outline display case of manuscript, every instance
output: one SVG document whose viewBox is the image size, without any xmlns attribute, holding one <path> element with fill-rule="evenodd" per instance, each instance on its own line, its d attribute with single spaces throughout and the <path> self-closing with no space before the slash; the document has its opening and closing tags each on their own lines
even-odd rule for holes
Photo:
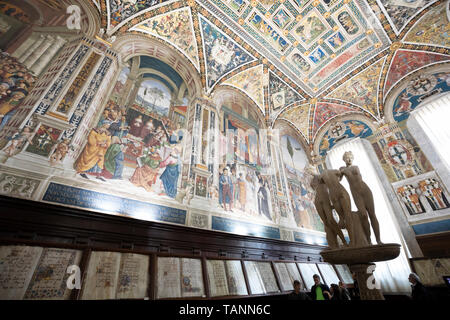
<svg viewBox="0 0 450 320">
<path fill-rule="evenodd" d="M 90 256 L 86 276 L 83 283 L 81 299 L 85 300 L 102 299 L 142 299 L 147 297 L 148 286 L 149 262 L 149 256 L 131 253 L 109 252 L 93 251 Z"/>
<path fill-rule="evenodd" d="M 66 272 L 68 267 L 73 265 L 78 266 L 81 258 L 82 252 L 78 250 L 55 248 L 48 248 L 25 246 L 2 246 L 0 249 L 0 299 L 25 299 L 56 300 L 69 299 L 71 292 L 67 285 L 67 281 L 70 274 Z"/>
<path fill-rule="evenodd" d="M 281 289 L 283 291 L 289 291 L 293 290 L 293 282 L 296 280 L 300 281 L 303 289 L 303 282 L 301 276 L 295 263 L 274 262 L 276 272 L 280 281 Z"/>
<path fill-rule="evenodd" d="M 322 282 L 328 285 L 329 286 L 332 284 L 338 284 L 340 280 L 332 266 L 332 265 L 325 263 L 319 263 L 317 265 L 323 277 Z"/>
<path fill-rule="evenodd" d="M 427 286 L 441 286 L 446 285 L 444 281 L 443 276 L 450 276 L 450 258 L 437 258 L 435 259 L 417 259 L 412 260 L 415 271 L 421 280 L 422 283 Z"/>
<path fill-rule="evenodd" d="M 173 257 L 157 257 L 157 290 L 156 297 L 157 299 L 170 298 L 195 297 L 205 297 L 201 259 L 197 259 Z"/>
<path fill-rule="evenodd" d="M 248 293 L 244 276 L 241 263 L 239 260 L 207 260 L 207 275 L 211 297 L 233 295 L 247 295 Z"/>
<path fill-rule="evenodd" d="M 344 264 L 339 264 L 341 265 L 334 265 L 339 275 L 343 282 L 347 284 L 351 284 L 353 283 L 353 279 L 352 274 L 348 266 Z"/>
<path fill-rule="evenodd" d="M 251 293 L 256 294 L 275 293 L 280 291 L 270 262 L 249 261 L 245 261 L 244 263 L 246 270 L 250 287 Z"/>
<path fill-rule="evenodd" d="M 319 271 L 317 267 L 314 263 L 297 263 L 304 280 L 306 289 L 309 291 L 314 284 L 313 276 L 314 274 L 318 274 L 320 275 Z"/>
</svg>

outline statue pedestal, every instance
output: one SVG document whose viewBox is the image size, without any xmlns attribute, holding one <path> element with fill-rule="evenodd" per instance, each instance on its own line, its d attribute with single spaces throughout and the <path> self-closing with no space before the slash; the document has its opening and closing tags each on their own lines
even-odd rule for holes
<svg viewBox="0 0 450 320">
<path fill-rule="evenodd" d="M 375 271 L 375 266 L 374 262 L 369 264 L 352 264 L 349 266 L 350 270 L 356 274 L 356 279 L 358 283 L 359 287 L 360 296 L 361 300 L 385 300 L 383 295 L 379 289 L 375 284 L 373 280 L 374 279 L 373 274 L 374 269 Z"/>
<path fill-rule="evenodd" d="M 325 262 L 332 264 L 347 264 L 352 272 L 355 272 L 359 287 L 361 300 L 384 300 L 384 297 L 379 289 L 379 283 L 375 283 L 373 275 L 375 268 L 374 262 L 385 261 L 395 259 L 400 253 L 400 244 L 391 243 L 390 244 L 372 245 L 361 247 L 350 247 L 335 249 L 326 249 L 321 252 L 321 254 Z"/>
</svg>

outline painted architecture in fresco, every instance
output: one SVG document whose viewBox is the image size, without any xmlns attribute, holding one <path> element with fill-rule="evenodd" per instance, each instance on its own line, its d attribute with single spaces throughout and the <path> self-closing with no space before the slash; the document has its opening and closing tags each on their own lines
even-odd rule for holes
<svg viewBox="0 0 450 320">
<path fill-rule="evenodd" d="M 324 231 L 323 223 L 321 222 L 314 205 L 314 192 L 310 186 L 311 175 L 307 173 L 306 169 L 308 162 L 305 152 L 297 140 L 290 135 L 283 135 L 281 138 L 281 150 L 287 178 L 290 198 L 292 207 L 292 212 L 298 227 L 320 231 Z"/>
<path fill-rule="evenodd" d="M 444 227 L 450 218 L 449 183 L 408 124 L 411 113 L 432 99 L 448 94 L 450 86 L 449 7 L 444 1 L 423 0 L 337 1 L 261 1 L 239 0 L 177 1 L 147 0 L 125 1 L 113 0 L 97 1 L 81 0 L 84 18 L 81 29 L 51 34 L 35 28 L 17 42 L 10 41 L 29 26 L 37 24 L 39 13 L 2 0 L 0 7 L 0 194 L 148 220 L 241 234 L 308 243 L 325 244 L 323 225 L 313 205 L 314 197 L 307 167 L 324 170 L 327 153 L 338 144 L 358 137 L 369 141 L 394 196 L 411 226 L 433 222 Z M 36 1 L 39 9 L 53 19 L 55 29 L 67 27 L 58 18 L 66 8 L 57 1 Z"/>
</svg>

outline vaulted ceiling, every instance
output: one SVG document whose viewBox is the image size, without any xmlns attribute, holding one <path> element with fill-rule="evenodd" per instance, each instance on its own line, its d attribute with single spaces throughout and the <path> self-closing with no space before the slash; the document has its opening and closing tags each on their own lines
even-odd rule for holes
<svg viewBox="0 0 450 320">
<path fill-rule="evenodd" d="M 380 121 L 383 117 L 384 103 L 388 95 L 399 81 L 412 72 L 430 65 L 444 63 L 450 59 L 450 47 L 449 1 L 417 0 L 251 0 L 181 0 L 176 1 L 154 0 L 91 0 L 101 13 L 103 27 L 109 36 L 131 33 L 143 34 L 162 40 L 180 51 L 200 73 L 206 94 L 213 93 L 218 86 L 229 86 L 244 92 L 260 109 L 270 125 L 277 119 L 284 119 L 297 129 L 307 142 L 311 144 L 321 127 L 335 117 L 346 114 L 358 114 L 372 121 Z"/>
</svg>

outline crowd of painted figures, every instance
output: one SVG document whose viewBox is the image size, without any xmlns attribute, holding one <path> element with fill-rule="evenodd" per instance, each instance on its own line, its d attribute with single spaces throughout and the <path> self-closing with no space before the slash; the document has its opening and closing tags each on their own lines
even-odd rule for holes
<svg viewBox="0 0 450 320">
<path fill-rule="evenodd" d="M 86 145 L 74 165 L 75 169 L 83 178 L 87 179 L 91 176 L 98 180 L 105 181 L 109 179 L 123 179 L 124 162 L 135 168 L 134 172 L 129 179 L 131 183 L 148 191 L 158 192 L 162 195 L 166 195 L 172 198 L 176 197 L 178 179 L 180 172 L 180 143 L 183 137 L 180 131 L 175 129 L 167 118 L 158 119 L 146 116 L 147 120 L 143 120 L 143 115 L 139 114 L 128 123 L 127 109 L 110 103 L 105 109 L 100 118 L 96 127 L 92 129 L 88 136 Z M 158 177 L 161 181 L 163 186 L 159 189 L 155 186 Z"/>
<path fill-rule="evenodd" d="M 36 79 L 34 75 L 31 74 L 24 65 L 20 63 L 17 59 L 4 52 L 0 51 L 0 131 L 4 128 L 17 111 L 19 106 L 30 91 Z M 3 149 L 7 156 L 12 156 L 20 152 L 25 142 L 33 143 L 31 139 L 33 132 L 29 127 L 25 127 L 8 138 L 9 141 Z"/>
<path fill-rule="evenodd" d="M 270 186 L 268 178 L 263 176 L 256 170 L 242 170 L 238 174 L 234 164 L 231 168 L 227 166 L 222 169 L 220 173 L 219 180 L 218 196 L 219 204 L 225 211 L 233 211 L 233 209 L 237 209 L 241 211 L 246 212 L 254 216 L 264 216 L 270 220 L 272 220 L 270 206 L 271 201 Z"/>
<path fill-rule="evenodd" d="M 4 52 L 0 52 L 0 130 L 3 128 L 16 112 L 20 103 L 28 94 L 35 81 L 35 77 L 29 72 L 25 66 L 18 62 L 16 58 L 10 56 Z"/>
</svg>

